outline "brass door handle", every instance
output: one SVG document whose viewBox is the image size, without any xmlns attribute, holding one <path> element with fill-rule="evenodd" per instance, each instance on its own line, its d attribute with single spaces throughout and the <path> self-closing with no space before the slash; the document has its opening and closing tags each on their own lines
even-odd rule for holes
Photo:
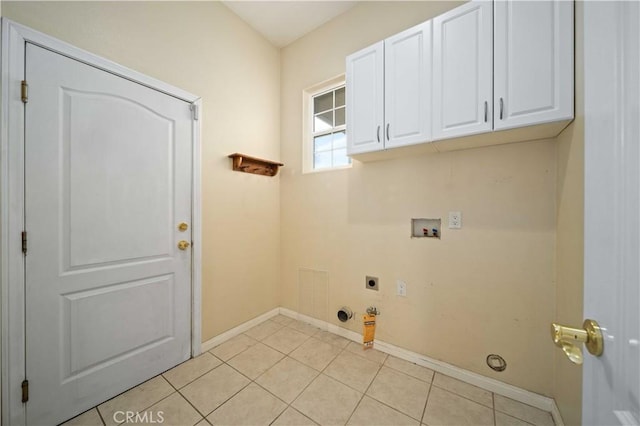
<svg viewBox="0 0 640 426">
<path fill-rule="evenodd" d="M 182 240 L 178 242 L 178 248 L 181 250 L 186 250 L 190 245 L 190 243 L 184 240 Z"/>
<path fill-rule="evenodd" d="M 604 342 L 602 333 L 600 327 L 596 321 L 588 319 L 584 321 L 582 329 L 563 326 L 555 323 L 551 323 L 551 333 L 552 339 L 555 345 L 563 349 L 564 352 L 571 361 L 576 364 L 582 364 L 583 360 L 582 353 L 579 346 L 583 343 L 591 355 L 598 356 L 602 355 L 604 347 Z"/>
</svg>

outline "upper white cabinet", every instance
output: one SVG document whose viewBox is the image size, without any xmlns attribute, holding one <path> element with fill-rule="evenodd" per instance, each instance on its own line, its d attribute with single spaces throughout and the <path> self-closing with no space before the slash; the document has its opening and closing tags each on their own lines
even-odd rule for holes
<svg viewBox="0 0 640 426">
<path fill-rule="evenodd" d="M 398 34 L 347 57 L 347 153 L 351 155 L 428 142 L 423 148 L 440 151 L 554 137 L 574 118 L 574 27 L 573 2 L 565 0 L 475 0 L 464 4 L 429 21 Z"/>
<path fill-rule="evenodd" d="M 431 108 L 430 101 L 431 97 L 430 88 L 431 64 L 431 20 L 385 40 L 385 148 L 397 147 L 425 142 L 431 139 Z"/>
<path fill-rule="evenodd" d="M 495 1 L 494 72 L 494 129 L 499 130 L 572 118 L 574 105 L 573 96 L 574 91 L 573 40 L 573 1 Z"/>
<path fill-rule="evenodd" d="M 347 154 L 356 154 L 430 141 L 431 131 L 430 89 L 431 67 L 431 22 L 428 21 L 346 57 L 347 108 Z"/>
<path fill-rule="evenodd" d="M 492 125 L 493 83 L 492 62 L 493 3 L 485 1 L 472 1 L 435 18 L 433 22 L 433 93 L 433 140 L 442 139 L 491 131 Z"/>
<path fill-rule="evenodd" d="M 347 57 L 346 66 L 346 124 L 348 145 L 347 150 L 348 154 L 355 154 L 378 150 L 383 148 L 384 117 L 384 42 L 380 41 L 374 45 L 357 52 Z"/>
</svg>

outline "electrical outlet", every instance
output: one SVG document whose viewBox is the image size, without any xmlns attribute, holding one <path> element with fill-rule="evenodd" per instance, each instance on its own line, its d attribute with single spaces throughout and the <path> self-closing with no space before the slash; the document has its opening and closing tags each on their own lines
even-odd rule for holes
<svg viewBox="0 0 640 426">
<path fill-rule="evenodd" d="M 406 297 L 406 286 L 407 286 L 405 282 L 401 280 L 397 280 L 397 295 L 399 296 Z"/>
<path fill-rule="evenodd" d="M 449 212 L 449 221 L 448 225 L 449 229 L 460 229 L 462 226 L 462 221 L 461 212 L 457 211 L 453 211 Z"/>
</svg>

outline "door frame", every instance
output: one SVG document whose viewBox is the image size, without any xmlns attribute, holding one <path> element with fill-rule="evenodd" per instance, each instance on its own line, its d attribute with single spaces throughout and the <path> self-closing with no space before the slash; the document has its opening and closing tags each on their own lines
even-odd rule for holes
<svg viewBox="0 0 640 426">
<path fill-rule="evenodd" d="M 24 259 L 20 244 L 24 221 L 24 107 L 21 97 L 21 85 L 25 72 L 25 44 L 28 42 L 187 102 L 194 112 L 192 146 L 193 150 L 192 167 L 192 259 L 191 282 L 192 293 L 191 312 L 191 355 L 195 357 L 201 353 L 201 255 L 202 247 L 201 228 L 201 136 L 202 98 L 130 69 L 2 17 L 1 71 L 0 160 L 0 328 L 0 370 L 1 418 L 2 424 L 26 424 L 26 407 L 20 400 L 20 386 L 25 377 L 25 301 L 24 286 L 25 282 Z"/>
</svg>

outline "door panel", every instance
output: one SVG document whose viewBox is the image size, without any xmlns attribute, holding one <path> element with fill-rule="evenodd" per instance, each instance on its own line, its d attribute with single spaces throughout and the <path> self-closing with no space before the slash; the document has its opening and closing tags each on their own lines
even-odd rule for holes
<svg viewBox="0 0 640 426">
<path fill-rule="evenodd" d="M 63 88 L 62 132 L 63 190 L 62 198 L 67 202 L 63 211 L 63 240 L 66 257 L 65 270 L 127 260 L 172 255 L 172 224 L 175 220 L 171 206 L 173 189 L 174 124 L 172 119 L 162 116 L 131 100 L 106 94 L 74 91 Z M 114 126 L 113 123 L 136 123 L 135 126 Z M 135 150 L 130 144 L 135 140 Z"/>
<path fill-rule="evenodd" d="M 385 139 L 385 148 L 389 148 L 414 144 L 428 141 L 431 136 L 430 86 L 431 82 L 431 21 L 426 22 L 396 35 L 385 40 L 385 118 L 386 124 L 389 128 L 388 135 Z"/>
<path fill-rule="evenodd" d="M 348 56 L 346 60 L 346 78 L 347 114 L 346 118 L 347 140 L 347 148 L 348 154 L 362 153 L 379 150 L 383 148 L 384 104 L 384 43 L 380 41 L 374 45 Z"/>
<path fill-rule="evenodd" d="M 433 19 L 433 40 L 434 44 L 433 75 L 433 136 L 434 140 L 474 134 L 491 131 L 492 127 L 492 117 L 491 110 L 493 91 L 492 59 L 493 55 L 492 34 L 493 8 L 492 2 L 480 1 L 472 1 Z"/>
<path fill-rule="evenodd" d="M 583 373 L 583 425 L 640 425 L 640 269 L 637 264 L 640 254 L 640 104 L 640 4 L 636 2 L 584 2 L 585 134 L 585 252 L 584 315 L 599 322 L 604 336 L 604 351 L 600 358 L 585 355 Z M 607 232 L 600 232 L 603 224 L 607 224 Z"/>
<path fill-rule="evenodd" d="M 495 3 L 494 71 L 495 75 L 494 120 L 494 129 L 504 129 L 572 118 L 573 114 L 573 1 L 501 1 Z"/>
<path fill-rule="evenodd" d="M 132 351 L 137 351 L 171 338 L 173 334 L 173 316 L 164 314 L 175 309 L 173 297 L 174 289 L 173 274 L 148 279 L 116 284 L 105 287 L 62 295 L 62 306 L 61 310 L 63 343 L 62 364 L 66 367 L 63 376 L 64 381 L 70 380 L 75 376 L 88 370 L 101 368 Z"/>
<path fill-rule="evenodd" d="M 178 222 L 191 222 L 192 117 L 186 102 L 28 43 L 26 49 L 26 77 L 31 87 L 26 111 L 25 164 L 25 221 L 29 239 L 26 260 L 26 370 L 31 389 L 26 418 L 29 424 L 55 424 L 67 419 L 189 358 L 190 352 L 191 252 L 177 249 L 178 240 L 191 241 L 190 231 L 179 232 Z"/>
</svg>

